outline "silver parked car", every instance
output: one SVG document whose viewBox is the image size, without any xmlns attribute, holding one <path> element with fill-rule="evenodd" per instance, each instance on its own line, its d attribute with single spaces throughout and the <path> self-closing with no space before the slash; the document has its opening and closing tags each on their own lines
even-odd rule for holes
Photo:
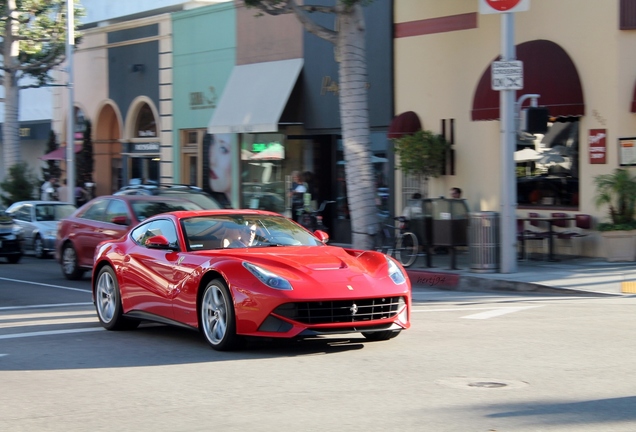
<svg viewBox="0 0 636 432">
<path fill-rule="evenodd" d="M 44 258 L 54 251 L 58 224 L 60 220 L 69 216 L 76 210 L 76 206 L 70 203 L 54 201 L 22 201 L 12 204 L 6 211 L 23 230 L 24 242 L 24 247 L 25 251 L 33 250 L 37 258 Z"/>
</svg>

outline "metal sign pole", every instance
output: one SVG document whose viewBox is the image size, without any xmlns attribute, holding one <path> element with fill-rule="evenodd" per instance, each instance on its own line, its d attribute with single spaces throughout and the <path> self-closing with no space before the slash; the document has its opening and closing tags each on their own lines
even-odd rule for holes
<svg viewBox="0 0 636 432">
<path fill-rule="evenodd" d="M 516 210 L 517 204 L 516 181 L 514 157 L 516 131 L 515 124 L 515 89 L 510 89 L 500 90 L 501 162 L 501 203 L 500 236 L 501 242 L 500 253 L 500 273 L 512 273 L 517 272 L 516 234 Z M 516 59 L 514 40 L 514 13 L 502 13 L 501 18 L 501 49 L 502 61 L 511 61 Z"/>
<path fill-rule="evenodd" d="M 68 109 L 66 149 L 67 188 L 68 202 L 76 205 L 75 189 L 76 185 L 75 174 L 75 150 L 74 127 L 74 104 L 73 81 L 73 63 L 74 35 L 74 7 L 73 0 L 67 0 L 67 38 L 66 51 L 68 80 L 67 84 L 68 90 Z"/>
</svg>

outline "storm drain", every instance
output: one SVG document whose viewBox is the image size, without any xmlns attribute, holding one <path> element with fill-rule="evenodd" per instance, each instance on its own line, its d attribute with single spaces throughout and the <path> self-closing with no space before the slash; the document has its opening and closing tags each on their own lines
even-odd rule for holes
<svg viewBox="0 0 636 432">
<path fill-rule="evenodd" d="M 508 385 L 507 384 L 499 382 L 473 382 L 468 384 L 469 387 L 491 388 L 498 388 L 505 387 Z"/>
</svg>

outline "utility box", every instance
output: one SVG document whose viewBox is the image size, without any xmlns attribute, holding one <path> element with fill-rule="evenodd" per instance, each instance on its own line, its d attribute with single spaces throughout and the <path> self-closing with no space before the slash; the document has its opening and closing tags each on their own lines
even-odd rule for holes
<svg viewBox="0 0 636 432">
<path fill-rule="evenodd" d="M 467 246 L 468 214 L 469 214 L 468 207 L 465 199 L 449 199 L 441 197 L 439 198 L 424 199 L 424 223 L 425 231 L 429 235 L 430 243 L 435 246 Z"/>
</svg>

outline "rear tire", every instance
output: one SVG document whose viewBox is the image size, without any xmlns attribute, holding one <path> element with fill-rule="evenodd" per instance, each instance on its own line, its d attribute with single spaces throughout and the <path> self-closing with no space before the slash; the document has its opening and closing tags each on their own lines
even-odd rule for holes
<svg viewBox="0 0 636 432">
<path fill-rule="evenodd" d="M 405 232 L 397 241 L 395 257 L 401 262 L 404 267 L 408 267 L 412 265 L 416 260 L 418 254 L 419 246 L 417 238 L 414 233 L 409 232 Z"/>
<path fill-rule="evenodd" d="M 401 330 L 385 330 L 387 331 L 371 332 L 362 332 L 362 334 L 367 340 L 372 341 L 383 341 L 391 339 L 396 337 L 400 334 Z"/>
<path fill-rule="evenodd" d="M 109 330 L 127 330 L 136 328 L 141 323 L 137 320 L 133 320 L 123 317 L 120 288 L 114 270 L 109 266 L 105 266 L 100 271 L 97 277 L 95 288 L 95 304 L 99 320 L 103 327 Z"/>
<path fill-rule="evenodd" d="M 38 235 L 37 235 L 34 241 L 33 248 L 35 253 L 35 257 L 39 259 L 43 259 L 47 257 L 47 253 L 44 250 L 44 244 L 42 238 Z"/>
<path fill-rule="evenodd" d="M 70 280 L 78 280 L 83 276 L 84 272 L 79 266 L 77 254 L 72 244 L 68 243 L 63 246 L 61 257 L 62 257 L 61 261 L 62 271 L 65 277 Z"/>
</svg>

